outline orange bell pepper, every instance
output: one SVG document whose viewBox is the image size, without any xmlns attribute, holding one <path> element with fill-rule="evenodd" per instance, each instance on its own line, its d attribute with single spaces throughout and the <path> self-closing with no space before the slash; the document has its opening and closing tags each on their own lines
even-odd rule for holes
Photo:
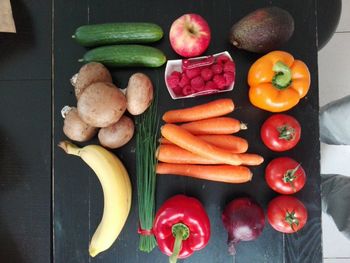
<svg viewBox="0 0 350 263">
<path fill-rule="evenodd" d="M 299 60 L 295 60 L 291 54 L 281 51 L 274 51 L 265 55 L 256 61 L 251 67 L 248 74 L 248 83 L 250 87 L 249 92 L 249 98 L 252 104 L 257 107 L 272 112 L 280 112 L 288 110 L 295 106 L 307 93 L 309 89 L 311 80 L 309 70 L 305 63 Z"/>
</svg>

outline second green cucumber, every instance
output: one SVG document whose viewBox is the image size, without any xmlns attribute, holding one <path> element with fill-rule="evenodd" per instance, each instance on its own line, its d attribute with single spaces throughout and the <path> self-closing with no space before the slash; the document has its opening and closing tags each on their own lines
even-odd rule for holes
<svg viewBox="0 0 350 263">
<path fill-rule="evenodd" d="M 78 61 L 83 62 L 99 62 L 107 66 L 116 67 L 159 67 L 163 65 L 166 61 L 166 57 L 163 52 L 156 48 L 148 46 L 138 45 L 114 45 L 110 46 L 103 46 L 90 50 L 86 53 L 83 58 Z"/>
</svg>

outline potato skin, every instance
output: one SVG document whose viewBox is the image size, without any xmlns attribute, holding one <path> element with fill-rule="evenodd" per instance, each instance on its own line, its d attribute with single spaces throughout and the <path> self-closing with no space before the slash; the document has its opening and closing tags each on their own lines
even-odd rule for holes
<svg viewBox="0 0 350 263">
<path fill-rule="evenodd" d="M 73 107 L 72 107 L 65 116 L 64 124 L 63 127 L 63 131 L 64 133 L 69 139 L 80 142 L 84 142 L 89 140 L 93 138 L 97 133 L 98 129 L 89 125 L 82 121 L 78 114 L 77 108 Z"/>
<path fill-rule="evenodd" d="M 91 62 L 91 63 L 86 64 L 80 68 L 79 72 L 74 76 L 72 77 L 71 82 L 74 87 L 75 94 L 77 99 L 79 99 L 85 88 L 92 84 L 92 83 L 101 82 L 107 82 L 112 83 L 112 78 L 110 73 L 106 67 L 103 64 L 95 62 Z"/>
<path fill-rule="evenodd" d="M 124 115 L 120 119 L 117 123 L 111 125 L 111 126 L 100 129 L 98 136 L 101 145 L 108 148 L 113 149 L 115 149 L 123 146 L 130 141 L 133 136 L 134 132 L 134 124 L 132 119 Z"/>
<path fill-rule="evenodd" d="M 128 112 L 133 115 L 139 115 L 143 113 L 150 105 L 153 99 L 153 85 L 149 77 L 142 73 L 134 73 L 130 78 L 126 89 L 127 107 Z"/>
<path fill-rule="evenodd" d="M 114 85 L 111 83 L 107 83 L 97 82 L 99 83 L 94 83 L 87 87 L 81 95 L 78 101 L 77 106 L 78 112 L 83 121 L 92 126 L 97 127 L 107 127 L 117 122 L 122 116 L 126 109 L 127 104 L 125 95 Z"/>
</svg>

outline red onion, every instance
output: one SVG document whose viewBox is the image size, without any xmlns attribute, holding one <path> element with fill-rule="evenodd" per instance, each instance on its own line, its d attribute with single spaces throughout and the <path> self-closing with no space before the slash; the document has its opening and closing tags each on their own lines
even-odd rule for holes
<svg viewBox="0 0 350 263">
<path fill-rule="evenodd" d="M 265 223 L 265 219 L 264 212 L 260 205 L 255 202 L 249 198 L 239 198 L 233 200 L 226 206 L 224 211 L 222 215 L 222 219 L 225 227 L 228 233 L 228 250 L 231 255 L 234 255 L 236 252 L 235 245 L 242 241 L 251 241 L 257 239 L 261 234 L 263 230 Z"/>
</svg>

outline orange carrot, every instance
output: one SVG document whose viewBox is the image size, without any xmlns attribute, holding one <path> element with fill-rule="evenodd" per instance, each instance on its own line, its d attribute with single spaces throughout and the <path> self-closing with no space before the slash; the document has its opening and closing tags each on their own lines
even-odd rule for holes
<svg viewBox="0 0 350 263">
<path fill-rule="evenodd" d="M 200 156 L 227 164 L 236 165 L 240 165 L 242 162 L 238 155 L 212 145 L 201 139 L 192 134 L 179 126 L 172 124 L 165 124 L 161 129 L 161 134 L 168 140 L 184 149 L 185 149 Z"/>
<path fill-rule="evenodd" d="M 247 151 L 248 147 L 248 142 L 244 139 L 240 137 L 232 135 L 197 135 L 197 137 L 213 145 L 223 149 L 229 150 L 233 153 L 243 153 Z M 173 143 L 163 137 L 158 140 L 162 144 L 171 144 Z"/>
<path fill-rule="evenodd" d="M 218 99 L 205 104 L 198 105 L 193 107 L 175 110 L 171 110 L 165 113 L 162 118 L 165 122 L 169 123 L 184 122 L 193 121 L 221 116 L 222 116 L 231 112 L 234 110 L 234 102 L 230 99 Z"/>
<path fill-rule="evenodd" d="M 180 126 L 193 134 L 199 135 L 199 134 L 203 135 L 204 134 L 208 135 L 209 134 L 230 134 L 235 133 L 241 130 L 242 129 L 247 129 L 247 126 L 239 121 L 233 118 L 227 117 L 216 117 L 218 118 L 213 118 L 201 120 L 185 123 L 181 125 Z"/>
<path fill-rule="evenodd" d="M 174 144 L 171 142 L 167 139 L 163 137 L 162 137 L 160 138 L 159 138 L 158 142 L 161 144 Z"/>
<path fill-rule="evenodd" d="M 189 164 L 219 164 L 220 162 L 206 158 L 200 156 L 190 152 L 176 145 L 172 144 L 163 144 L 158 147 L 157 152 L 157 156 L 158 160 L 167 163 Z"/>
<path fill-rule="evenodd" d="M 242 183 L 250 181 L 252 177 L 251 171 L 246 167 L 242 166 L 220 165 L 202 165 L 180 164 L 158 163 L 156 170 L 157 174 L 169 174 L 176 175 L 187 176 L 199 179 L 203 179 L 220 182 L 231 183 Z"/>
<path fill-rule="evenodd" d="M 167 163 L 190 164 L 222 164 L 222 162 L 203 157 L 200 156 L 186 150 L 176 145 L 172 144 L 163 144 L 158 147 L 157 152 L 157 156 L 158 160 Z M 244 154 L 238 154 L 242 161 L 242 165 L 259 165 L 263 162 L 263 158 L 261 156 L 254 154 L 248 154 L 242 153 Z"/>
<path fill-rule="evenodd" d="M 239 156 L 241 160 L 243 165 L 255 166 L 258 165 L 262 164 L 264 162 L 264 158 L 261 156 L 257 154 L 245 153 L 241 153 L 243 154 L 239 154 Z"/>
<path fill-rule="evenodd" d="M 198 135 L 198 137 L 206 141 L 207 142 L 212 144 L 220 148 L 229 150 L 233 153 L 242 153 L 246 152 L 248 148 L 248 141 L 240 137 L 232 135 Z"/>
</svg>

